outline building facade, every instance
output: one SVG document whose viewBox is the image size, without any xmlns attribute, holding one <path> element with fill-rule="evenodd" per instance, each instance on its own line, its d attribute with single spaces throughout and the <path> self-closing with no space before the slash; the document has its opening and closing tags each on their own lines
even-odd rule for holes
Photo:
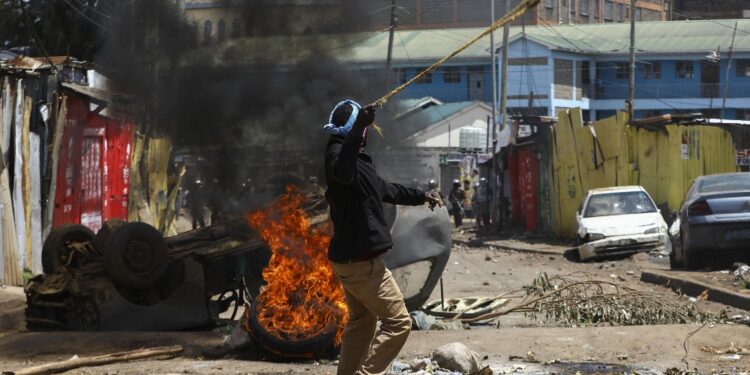
<svg viewBox="0 0 750 375">
<path fill-rule="evenodd" d="M 743 0 L 673 0 L 673 7 L 669 10 L 668 14 L 671 20 L 700 19 L 727 19 L 750 18 L 750 2 Z"/>
<path fill-rule="evenodd" d="M 731 45 L 734 21 L 707 21 L 640 22 L 636 27 L 635 117 L 646 117 L 669 113 L 701 112 L 706 116 L 727 118 L 744 120 L 750 118 L 750 33 L 736 33 L 731 64 L 727 51 Z M 586 120 L 608 117 L 623 109 L 629 93 L 629 25 L 605 25 L 558 25 L 552 34 L 538 28 L 527 28 L 525 33 L 516 29 L 509 46 L 508 96 L 511 113 L 527 113 L 531 106 L 536 114 L 555 115 L 559 110 L 581 106 Z M 750 30 L 750 20 L 737 20 L 739 29 Z M 698 34 L 702 38 L 687 38 Z"/>
<path fill-rule="evenodd" d="M 601 24 L 512 27 L 510 33 L 507 91 L 509 113 L 554 116 L 561 109 L 581 107 L 587 120 L 607 117 L 624 108 L 629 89 L 629 24 Z M 750 20 L 738 20 L 738 29 L 733 48 L 731 67 L 728 52 L 732 39 L 734 20 L 641 22 L 636 25 L 636 77 L 635 116 L 644 117 L 667 113 L 699 112 L 715 117 L 721 116 L 721 107 L 727 119 L 748 119 L 750 115 L 750 33 L 738 30 L 750 30 Z M 455 102 L 477 100 L 492 103 L 492 81 L 489 38 L 485 38 L 423 79 L 407 87 L 398 97 L 402 99 L 432 96 L 444 102 Z M 477 28 L 470 29 L 414 30 L 397 32 L 393 53 L 393 85 L 405 82 L 433 62 L 453 51 L 483 29 Z M 387 50 L 387 32 L 372 35 L 354 49 L 351 60 L 364 70 L 379 71 L 384 69 L 383 57 Z M 498 87 L 504 81 L 498 70 Z M 499 46 L 500 35 L 498 31 L 495 39 Z M 499 48 L 498 64 L 503 53 Z M 688 38 L 698 34 L 702 38 Z"/>
<path fill-rule="evenodd" d="M 299 13 L 295 23 L 283 31 L 291 33 L 316 32 L 322 20 L 339 18 L 343 20 L 356 20 L 356 29 L 364 31 L 382 30 L 390 26 L 391 0 L 286 0 L 271 2 L 253 2 L 253 7 L 239 1 L 215 0 L 178 0 L 186 18 L 193 24 L 200 43 L 205 45 L 246 36 L 257 36 L 270 29 L 264 26 L 275 11 L 284 14 L 283 18 L 289 17 L 289 13 Z M 395 13 L 397 27 L 404 30 L 427 29 L 449 29 L 489 26 L 492 20 L 490 9 L 494 1 L 496 19 L 506 13 L 506 0 L 397 0 Z M 514 25 L 538 25 L 625 22 L 630 20 L 629 0 L 542 0 L 537 7 L 515 21 Z M 636 4 L 636 21 L 657 21 L 667 19 L 668 0 L 638 0 Z M 263 17 L 259 18 L 252 9 L 263 6 Z M 517 6 L 520 0 L 511 0 L 511 7 Z"/>
</svg>

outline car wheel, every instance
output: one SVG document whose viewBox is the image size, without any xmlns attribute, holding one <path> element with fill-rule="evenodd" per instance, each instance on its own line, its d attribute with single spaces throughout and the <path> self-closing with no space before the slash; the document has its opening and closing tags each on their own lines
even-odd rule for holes
<svg viewBox="0 0 750 375">
<path fill-rule="evenodd" d="M 150 225 L 138 222 L 125 224 L 115 229 L 107 242 L 104 258 L 107 272 L 112 281 L 119 285 L 134 288 L 142 288 L 147 287 L 159 279 L 167 269 L 169 258 L 166 242 L 160 232 Z"/>
<path fill-rule="evenodd" d="M 42 253 L 42 266 L 44 274 L 51 274 L 61 272 L 65 269 L 65 265 L 68 261 L 71 253 L 67 245 L 74 242 L 80 243 L 90 241 L 94 238 L 94 233 L 89 228 L 79 224 L 65 224 L 51 230 L 50 234 L 48 235 L 43 244 Z"/>
<path fill-rule="evenodd" d="M 683 264 L 682 262 L 677 260 L 676 257 L 676 248 L 673 248 L 669 255 L 670 267 L 670 269 L 674 270 L 683 268 Z"/>
<path fill-rule="evenodd" d="M 111 219 L 104 222 L 102 226 L 94 237 L 93 242 L 94 248 L 102 255 L 106 253 L 106 247 L 109 239 L 116 229 L 127 223 L 125 221 L 118 219 Z"/>
<path fill-rule="evenodd" d="M 699 255 L 694 252 L 691 254 L 690 250 L 685 248 L 684 238 L 682 238 L 682 246 L 681 244 L 682 252 L 682 259 L 683 257 L 682 263 L 685 270 L 695 270 L 699 269 L 701 265 Z"/>
</svg>

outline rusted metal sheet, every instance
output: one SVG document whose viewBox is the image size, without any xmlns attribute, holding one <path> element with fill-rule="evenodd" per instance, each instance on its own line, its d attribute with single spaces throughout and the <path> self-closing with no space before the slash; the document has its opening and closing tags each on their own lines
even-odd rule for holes
<svg viewBox="0 0 750 375">
<path fill-rule="evenodd" d="M 60 145 L 58 157 L 56 188 L 53 221 L 53 226 L 58 226 L 67 223 L 80 223 L 80 203 L 81 191 L 78 183 L 80 174 L 80 139 L 82 135 L 82 128 L 78 125 L 88 111 L 85 102 L 81 99 L 74 96 L 68 96 L 66 102 L 67 110 Z"/>
<path fill-rule="evenodd" d="M 133 125 L 125 123 L 96 114 L 90 113 L 84 101 L 72 94 L 67 101 L 67 116 L 61 137 L 58 158 L 54 213 L 53 222 L 55 226 L 65 223 L 79 223 L 87 226 L 95 231 L 99 229 L 104 221 L 115 218 L 124 220 L 128 219 L 127 211 L 133 138 Z"/>
<path fill-rule="evenodd" d="M 103 161 L 105 128 L 94 126 L 90 120 L 85 126 L 83 130 L 83 136 L 81 142 L 82 150 L 80 164 L 80 183 L 82 191 L 80 223 L 97 232 L 101 227 L 102 223 L 103 193 L 103 175 L 104 165 Z"/>
<path fill-rule="evenodd" d="M 521 196 L 519 186 L 519 178 L 520 174 L 518 160 L 518 153 L 514 151 L 508 155 L 508 168 L 510 183 L 511 216 L 514 222 L 517 222 L 521 216 L 521 204 L 520 206 Z"/>
<path fill-rule="evenodd" d="M 574 217 L 587 191 L 594 188 L 631 185 L 641 185 L 649 192 L 657 204 L 670 210 L 678 209 L 684 195 L 693 180 L 702 175 L 737 171 L 734 146 L 732 136 L 727 130 L 705 124 L 668 125 L 656 130 L 628 125 L 627 115 L 621 111 L 614 117 L 595 122 L 593 126 L 582 126 L 580 109 L 570 109 L 558 113 L 559 123 L 555 128 L 553 165 L 556 203 L 553 209 L 556 225 L 555 232 L 560 236 L 573 237 L 575 233 Z"/>
<path fill-rule="evenodd" d="M 131 124 L 108 120 L 106 127 L 106 146 L 104 175 L 105 181 L 104 193 L 105 197 L 104 202 L 103 214 L 106 219 L 119 219 L 127 221 L 128 217 L 128 198 L 130 185 L 132 149 L 133 149 L 133 133 L 135 127 Z"/>
<path fill-rule="evenodd" d="M 22 81 L 18 79 L 16 93 L 16 100 L 14 122 L 14 152 L 13 159 L 14 163 L 13 168 L 13 188 L 12 195 L 14 218 L 17 242 L 19 268 L 23 268 L 26 260 L 26 219 L 24 210 L 23 187 L 23 170 L 24 166 L 23 161 L 23 153 L 24 147 L 22 139 L 23 127 L 23 119 L 24 93 Z"/>
<path fill-rule="evenodd" d="M 536 153 L 533 146 L 523 147 L 519 150 L 518 162 L 519 164 L 519 186 L 521 219 L 527 231 L 535 231 L 538 229 L 537 218 L 538 213 L 537 208 L 537 196 L 539 189 L 538 183 L 539 177 L 538 162 L 536 157 Z"/>
</svg>

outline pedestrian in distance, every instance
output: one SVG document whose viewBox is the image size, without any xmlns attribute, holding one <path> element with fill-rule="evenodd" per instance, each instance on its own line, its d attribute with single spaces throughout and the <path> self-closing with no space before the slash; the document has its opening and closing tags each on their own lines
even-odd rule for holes
<svg viewBox="0 0 750 375">
<path fill-rule="evenodd" d="M 377 174 L 371 157 L 364 151 L 367 141 L 367 129 L 375 120 L 375 107 L 362 107 L 353 100 L 345 100 L 335 106 L 329 117 L 329 123 L 323 127 L 324 132 L 331 135 L 327 144 L 325 158 L 326 198 L 329 203 L 334 230 L 328 253 L 334 272 L 342 282 L 349 311 L 349 321 L 344 332 L 337 375 L 353 375 L 385 374 L 405 343 L 411 328 L 411 321 L 402 294 L 391 273 L 385 266 L 381 256 L 392 248 L 393 244 L 383 211 L 382 202 L 404 205 L 422 205 L 427 203 L 431 209 L 443 205 L 437 193 L 387 182 Z M 404 252 L 410 249 L 397 249 Z"/>
<path fill-rule="evenodd" d="M 457 179 L 453 181 L 453 186 L 451 191 L 449 195 L 449 200 L 451 204 L 451 209 L 454 220 L 454 224 L 456 228 L 462 227 L 462 221 L 464 214 L 463 204 L 466 198 L 466 194 L 464 190 L 461 186 L 461 182 Z"/>
<path fill-rule="evenodd" d="M 205 221 L 205 211 L 206 199 L 203 181 L 200 179 L 196 179 L 190 187 L 188 191 L 188 201 L 190 212 L 192 219 L 192 229 L 202 228 L 206 226 Z"/>
</svg>

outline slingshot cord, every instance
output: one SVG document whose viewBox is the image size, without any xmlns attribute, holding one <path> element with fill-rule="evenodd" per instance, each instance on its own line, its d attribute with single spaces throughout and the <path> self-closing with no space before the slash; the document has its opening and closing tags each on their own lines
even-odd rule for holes
<svg viewBox="0 0 750 375">
<path fill-rule="evenodd" d="M 520 4 L 507 14 L 493 23 L 490 27 L 458 49 L 433 64 L 406 82 L 392 90 L 376 101 L 371 104 L 376 107 L 381 107 L 385 105 L 389 99 L 413 83 L 419 80 L 426 75 L 432 72 L 441 65 L 462 52 L 482 38 L 488 35 L 506 24 L 506 23 L 511 22 L 522 15 L 528 10 L 539 4 L 540 0 L 523 0 Z M 376 125 L 375 129 L 382 135 L 380 130 Z"/>
</svg>

